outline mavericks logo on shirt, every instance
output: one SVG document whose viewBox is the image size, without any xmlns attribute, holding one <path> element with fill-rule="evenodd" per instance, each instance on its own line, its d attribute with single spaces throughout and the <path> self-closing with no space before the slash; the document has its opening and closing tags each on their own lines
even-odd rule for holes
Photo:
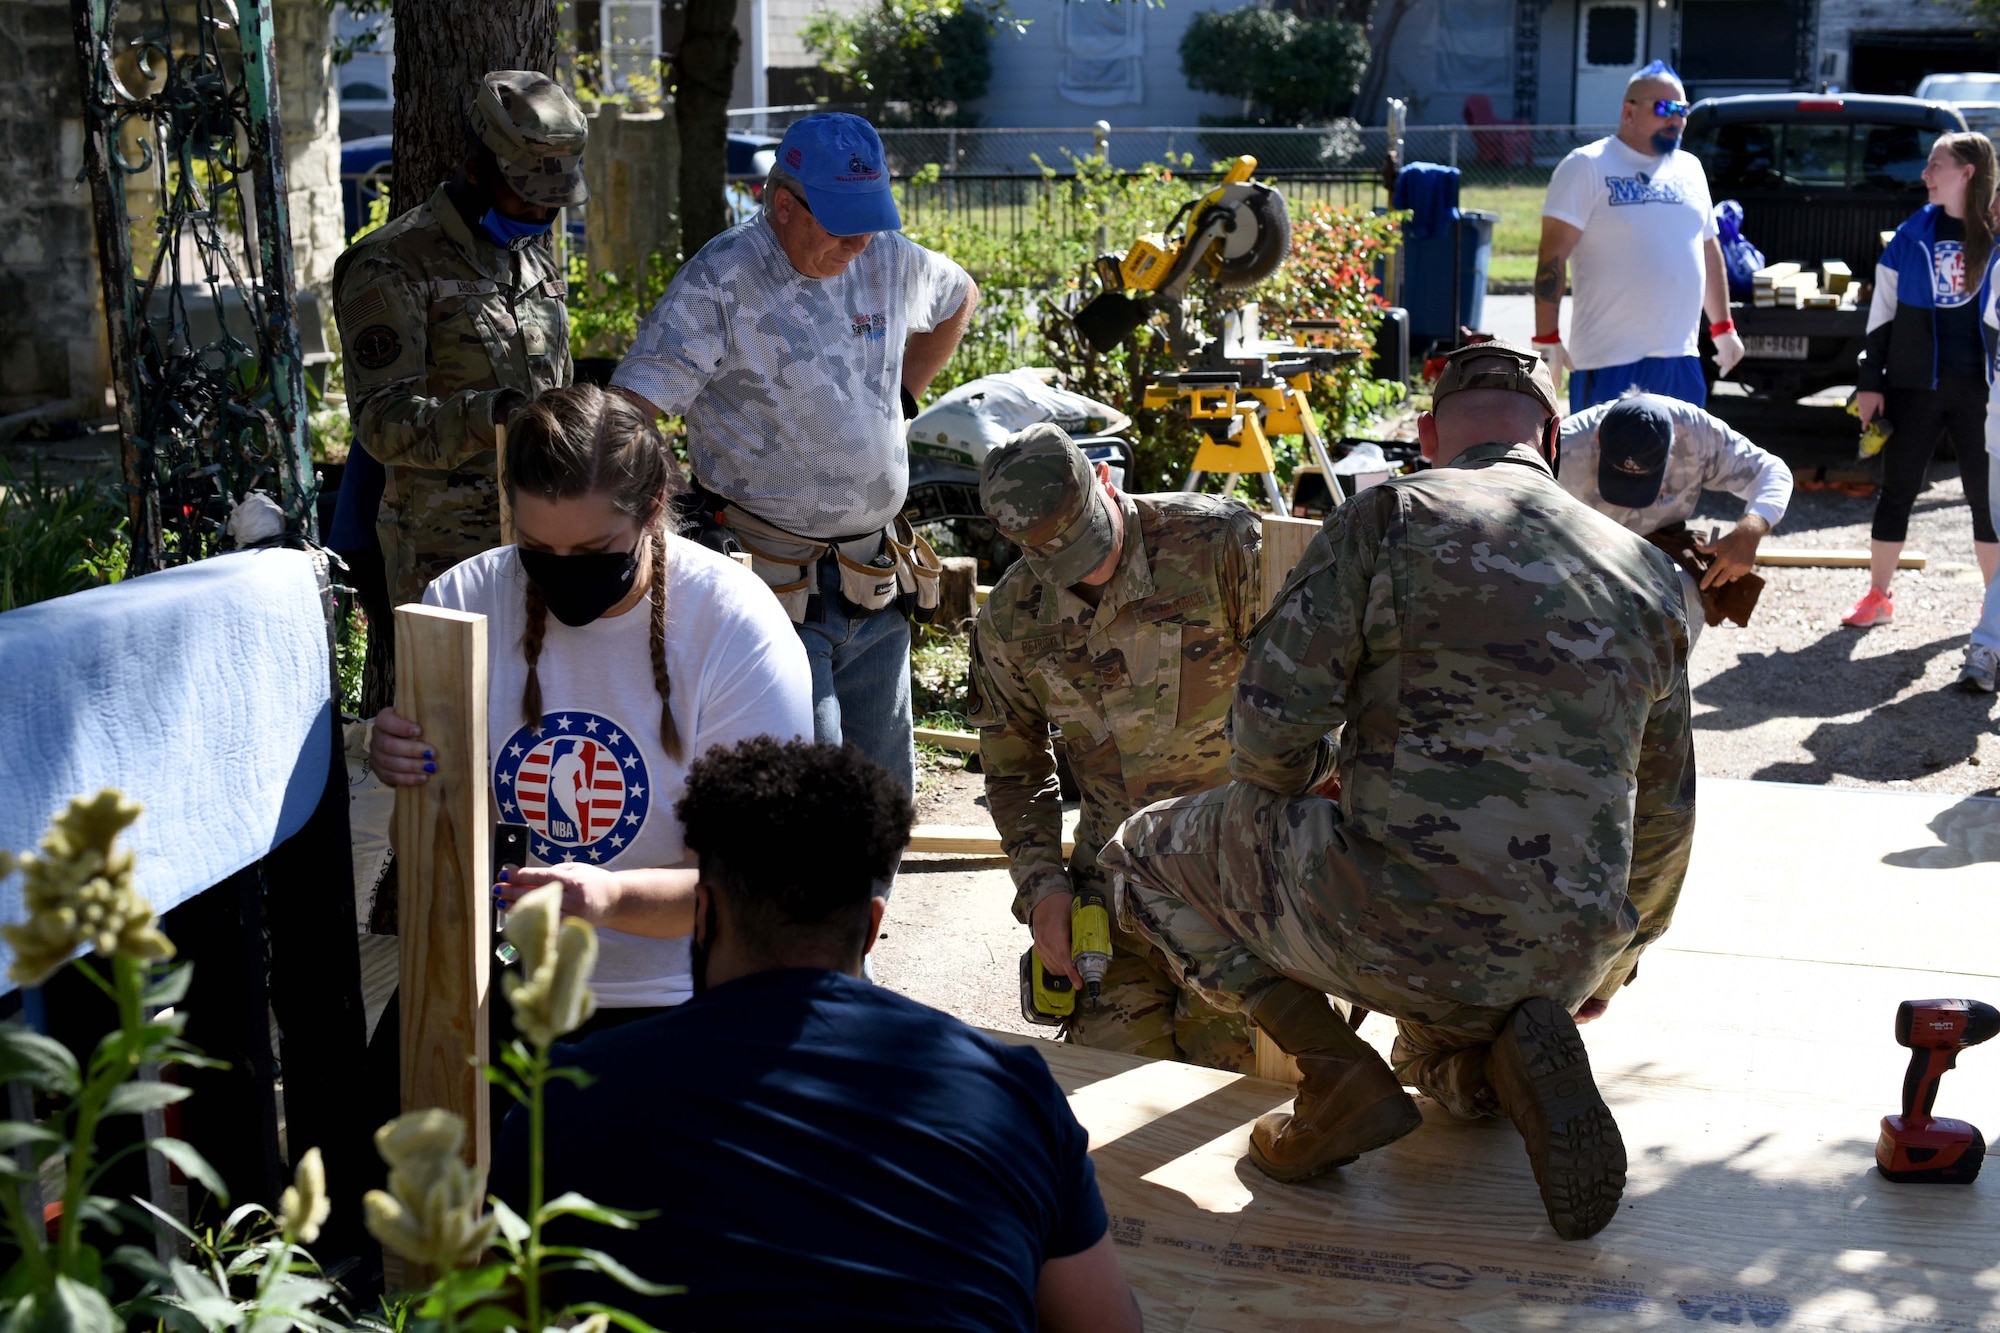
<svg viewBox="0 0 2000 1333">
<path fill-rule="evenodd" d="M 1965 256 L 1962 242 L 1946 240 L 1934 242 L 1931 253 L 1935 304 L 1941 308 L 1953 308 L 1964 304 L 1971 299 L 1971 293 L 1967 289 Z"/>
<path fill-rule="evenodd" d="M 1678 182 L 1658 182 L 1643 171 L 1631 177 L 1607 177 L 1608 203 L 1612 207 L 1658 203 L 1678 205 L 1686 202 L 1682 187 Z"/>
<path fill-rule="evenodd" d="M 501 748 L 493 767 L 493 787 L 503 821 L 526 824 L 534 833 L 529 846 L 536 859 L 545 864 L 583 860 L 599 864 L 614 857 L 640 832 L 650 807 L 650 785 L 644 757 L 627 730 L 601 715 L 577 710 L 547 713 L 538 725 L 520 727 Z"/>
</svg>

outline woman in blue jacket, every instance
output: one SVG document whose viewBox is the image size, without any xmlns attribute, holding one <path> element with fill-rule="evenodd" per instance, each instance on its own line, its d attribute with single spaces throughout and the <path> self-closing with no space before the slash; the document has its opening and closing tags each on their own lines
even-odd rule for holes
<svg viewBox="0 0 2000 1333">
<path fill-rule="evenodd" d="M 1842 620 L 1846 625 L 1864 627 L 1890 622 L 1895 611 L 1889 585 L 1907 534 L 1908 520 L 1938 440 L 1949 431 L 1959 458 L 1964 491 L 1972 513 L 1975 547 L 1982 572 L 1990 584 L 2000 560 L 2000 545 L 1989 508 L 1987 471 L 1982 453 L 1986 404 L 1994 361 L 1982 318 L 1996 258 L 1992 220 L 1996 175 L 1994 148 L 1981 133 L 1952 133 L 1938 138 L 1922 176 L 1930 202 L 1898 228 L 1877 266 L 1866 344 L 1860 363 L 1857 405 L 1863 423 L 1883 414 L 1895 429 L 1882 453 L 1882 481 L 1871 532 L 1871 587 Z"/>
</svg>

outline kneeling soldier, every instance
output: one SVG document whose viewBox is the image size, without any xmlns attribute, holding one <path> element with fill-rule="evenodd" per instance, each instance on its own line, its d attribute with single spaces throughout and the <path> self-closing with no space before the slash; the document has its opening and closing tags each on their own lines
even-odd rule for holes
<svg viewBox="0 0 2000 1333">
<path fill-rule="evenodd" d="M 1151 801 L 1203 791 L 1227 780 L 1230 749 L 1223 731 L 1249 631 L 1261 611 L 1261 524 L 1255 513 L 1233 500 L 1189 494 L 1126 496 L 1055 426 L 1039 425 L 1021 433 L 986 458 L 980 502 L 1000 532 L 1020 545 L 1024 556 L 1000 578 L 979 616 L 972 649 L 973 712 L 990 807 L 1017 887 L 1015 915 L 1032 927 L 1036 952 L 1051 973 L 1082 981 L 1071 959 L 1070 911 L 1074 891 L 1109 892 L 1096 855 L 1123 819 Z M 1248 1072 L 1253 1058 L 1248 1025 L 1180 987 L 1151 944 L 1114 929 L 1109 969 L 1095 1009 L 1080 999 L 1068 1024 L 1069 1039 L 1091 1047 Z M 1059 731 L 1083 797 L 1074 856 L 1065 866 L 1052 730 Z"/>
</svg>

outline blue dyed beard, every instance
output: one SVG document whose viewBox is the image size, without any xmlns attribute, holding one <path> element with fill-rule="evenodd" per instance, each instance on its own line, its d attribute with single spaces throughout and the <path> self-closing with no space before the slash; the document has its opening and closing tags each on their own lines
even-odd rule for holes
<svg viewBox="0 0 2000 1333">
<path fill-rule="evenodd" d="M 1681 138 L 1680 134 L 1663 130 L 1651 135 L 1651 145 L 1656 153 L 1663 156 L 1668 155 L 1677 150 Z"/>
</svg>

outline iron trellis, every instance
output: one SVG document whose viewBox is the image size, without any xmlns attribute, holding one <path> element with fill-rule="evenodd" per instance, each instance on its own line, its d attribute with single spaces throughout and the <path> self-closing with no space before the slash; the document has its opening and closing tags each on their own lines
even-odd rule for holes
<svg viewBox="0 0 2000 1333">
<path fill-rule="evenodd" d="M 272 12 L 265 0 L 149 0 L 120 8 L 119 0 L 73 0 L 73 22 L 83 74 L 86 152 L 131 516 L 132 573 L 142 573 L 227 549 L 224 525 L 232 507 L 253 490 L 270 493 L 283 509 L 289 543 L 315 539 L 316 482 L 309 452 L 304 367 L 292 281 L 291 242 L 272 50 Z M 134 215 L 134 198 L 152 205 Z"/>
</svg>

